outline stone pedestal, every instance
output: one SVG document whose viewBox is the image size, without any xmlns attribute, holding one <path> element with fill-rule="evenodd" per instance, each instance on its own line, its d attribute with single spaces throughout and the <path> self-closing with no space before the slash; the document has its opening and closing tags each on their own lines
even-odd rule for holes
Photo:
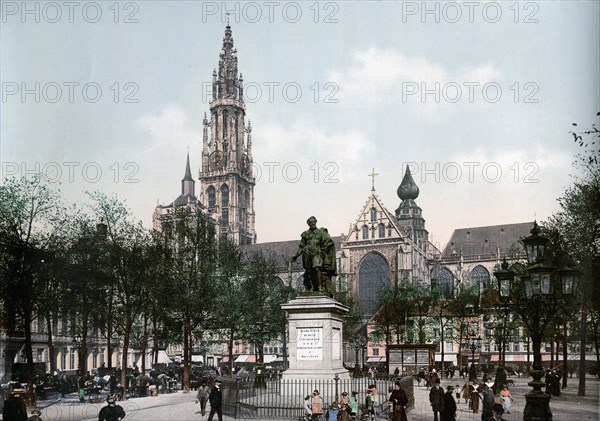
<svg viewBox="0 0 600 421">
<path fill-rule="evenodd" d="M 288 332 L 289 368 L 282 373 L 282 380 L 332 380 L 336 375 L 339 380 L 350 380 L 350 375 L 343 365 L 342 340 L 343 333 L 342 316 L 349 311 L 348 307 L 327 296 L 306 296 L 295 299 L 281 306 L 288 313 Z"/>
</svg>

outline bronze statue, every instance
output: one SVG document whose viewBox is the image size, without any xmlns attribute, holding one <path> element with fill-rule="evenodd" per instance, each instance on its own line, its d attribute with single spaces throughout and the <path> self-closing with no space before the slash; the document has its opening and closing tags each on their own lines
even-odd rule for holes
<svg viewBox="0 0 600 421">
<path fill-rule="evenodd" d="M 331 297 L 333 296 L 333 285 L 331 281 L 332 277 L 337 275 L 335 249 L 335 245 L 326 228 L 317 228 L 317 220 L 313 215 L 306 221 L 310 228 L 301 234 L 301 241 L 297 252 L 291 259 L 293 263 L 301 254 L 304 270 L 304 285 L 307 291 L 324 292 Z"/>
</svg>

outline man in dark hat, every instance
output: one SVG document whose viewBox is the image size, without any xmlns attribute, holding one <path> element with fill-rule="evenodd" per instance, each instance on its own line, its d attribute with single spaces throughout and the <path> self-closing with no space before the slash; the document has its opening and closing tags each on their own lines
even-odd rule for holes
<svg viewBox="0 0 600 421">
<path fill-rule="evenodd" d="M 443 389 L 440 385 L 440 379 L 436 377 L 434 385 L 431 389 L 429 395 L 430 404 L 431 404 L 434 415 L 434 421 L 439 421 L 439 414 L 443 411 L 444 399 L 444 394 L 445 394 Z"/>
<path fill-rule="evenodd" d="M 442 421 L 456 421 L 456 417 L 457 407 L 456 402 L 453 395 L 454 389 L 453 385 L 449 385 L 446 392 L 444 396 L 444 400 L 443 411 L 441 417 Z"/>
<path fill-rule="evenodd" d="M 214 381 L 214 385 L 211 390 L 208 398 L 211 406 L 211 409 L 209 415 L 208 421 L 212 421 L 214 414 L 217 413 L 218 421 L 222 421 L 222 398 L 221 383 L 218 379 Z"/>
<path fill-rule="evenodd" d="M 4 403 L 2 414 L 3 414 L 3 420 L 26 421 L 27 419 L 27 411 L 25 403 L 18 392 L 13 391 L 8 398 Z"/>
<path fill-rule="evenodd" d="M 116 404 L 115 398 L 112 396 L 107 397 L 107 405 L 100 410 L 99 415 L 99 421 L 119 421 L 123 419 L 126 414 L 122 407 Z"/>
<path fill-rule="evenodd" d="M 407 421 L 406 408 L 409 402 L 407 396 L 405 392 L 401 387 L 401 383 L 398 381 L 396 381 L 393 389 L 390 395 L 389 401 L 392 403 L 392 421 Z"/>
</svg>

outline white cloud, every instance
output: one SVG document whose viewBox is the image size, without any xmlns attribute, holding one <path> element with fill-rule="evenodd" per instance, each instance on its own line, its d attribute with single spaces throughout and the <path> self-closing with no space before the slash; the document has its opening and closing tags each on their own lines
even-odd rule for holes
<svg viewBox="0 0 600 421">
<path fill-rule="evenodd" d="M 135 127 L 149 132 L 152 143 L 146 146 L 154 148 L 159 147 L 164 148 L 165 144 L 171 145 L 173 149 L 180 149 L 185 147 L 194 145 L 202 141 L 202 133 L 190 127 L 190 121 L 186 113 L 179 106 L 171 105 L 165 108 L 157 114 L 146 114 L 135 121 Z"/>
<path fill-rule="evenodd" d="M 317 162 L 321 163 L 334 162 L 340 165 L 351 165 L 361 161 L 367 156 L 373 148 L 373 144 L 362 133 L 351 130 L 336 132 L 318 126 L 307 120 L 297 120 L 287 128 L 276 122 L 270 122 L 264 125 L 261 129 L 256 131 L 260 144 L 260 148 L 255 150 L 255 161 L 262 162 L 272 161 L 279 162 Z"/>
<path fill-rule="evenodd" d="M 481 86 L 491 82 L 498 82 L 501 78 L 500 72 L 490 63 L 467 66 L 451 71 L 442 64 L 425 58 L 407 56 L 396 50 L 371 47 L 366 50 L 353 52 L 351 64 L 344 71 L 337 69 L 332 71 L 328 77 L 340 87 L 340 97 L 349 99 L 356 98 L 370 106 L 386 106 L 404 103 L 415 105 L 414 109 L 428 115 L 433 111 L 439 111 L 442 105 L 450 105 L 455 109 L 456 102 L 468 104 L 471 90 L 480 95 Z"/>
</svg>

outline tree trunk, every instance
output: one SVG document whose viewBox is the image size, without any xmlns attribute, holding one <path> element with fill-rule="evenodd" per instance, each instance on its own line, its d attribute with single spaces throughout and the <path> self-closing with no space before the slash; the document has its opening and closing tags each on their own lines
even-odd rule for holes
<svg viewBox="0 0 600 421">
<path fill-rule="evenodd" d="M 148 318 L 146 313 L 144 314 L 143 331 L 143 335 L 141 347 L 142 355 L 141 367 L 141 371 L 142 375 L 145 375 L 146 371 L 146 353 L 148 338 Z"/>
<path fill-rule="evenodd" d="M 50 374 L 54 374 L 56 370 L 56 359 L 54 347 L 53 343 L 52 322 L 52 318 L 50 312 L 49 312 L 46 317 L 47 340 L 48 352 L 48 356 L 50 364 Z"/>
<path fill-rule="evenodd" d="M 125 332 L 122 349 L 121 368 L 121 382 L 122 396 L 122 400 L 127 400 L 127 365 L 128 353 L 130 337 L 130 326 L 129 322 Z"/>
<path fill-rule="evenodd" d="M 445 379 L 445 368 L 444 361 L 445 357 L 444 342 L 444 330 L 443 319 L 440 314 L 440 339 L 441 361 L 441 371 L 440 375 L 441 379 Z"/>
<path fill-rule="evenodd" d="M 34 369 L 33 361 L 32 338 L 31 326 L 32 318 L 32 310 L 29 305 L 26 305 L 24 309 L 24 318 L 25 340 L 25 351 L 27 362 L 26 361 L 27 384 L 27 403 L 29 407 L 35 407 L 35 395 L 33 385 L 33 377 Z"/>
<path fill-rule="evenodd" d="M 191 350 L 191 325 L 190 321 L 189 316 L 186 316 L 184 324 L 184 334 L 183 341 L 184 347 L 183 362 L 184 366 L 183 377 L 183 391 L 188 394 L 190 390 L 190 380 Z"/>
<path fill-rule="evenodd" d="M 231 375 L 233 374 L 233 350 L 234 332 L 232 331 L 231 330 L 229 338 L 228 355 L 228 374 Z"/>
<path fill-rule="evenodd" d="M 81 361 L 80 362 L 80 374 L 83 378 L 87 373 L 87 358 L 88 354 L 87 349 L 88 329 L 88 311 L 83 311 L 82 318 L 82 325 L 81 330 L 82 340 L 80 352 Z"/>
<path fill-rule="evenodd" d="M 112 326 L 113 319 L 112 321 L 113 315 L 113 290 L 112 286 L 109 293 L 108 302 L 108 308 L 106 332 L 107 340 L 107 358 L 108 362 L 107 367 L 112 372 L 112 357 L 113 351 L 112 344 L 113 324 Z"/>
<path fill-rule="evenodd" d="M 587 308 L 585 298 L 582 303 L 581 312 L 580 346 L 579 376 L 578 396 L 585 396 L 586 390 L 585 392 L 586 386 L 585 376 L 586 356 L 587 328 Z"/>
<path fill-rule="evenodd" d="M 563 349 L 563 354 L 562 377 L 562 389 L 567 387 L 568 367 L 568 363 L 567 340 L 567 323 L 566 318 L 563 327 L 563 341 L 562 345 Z"/>
</svg>

